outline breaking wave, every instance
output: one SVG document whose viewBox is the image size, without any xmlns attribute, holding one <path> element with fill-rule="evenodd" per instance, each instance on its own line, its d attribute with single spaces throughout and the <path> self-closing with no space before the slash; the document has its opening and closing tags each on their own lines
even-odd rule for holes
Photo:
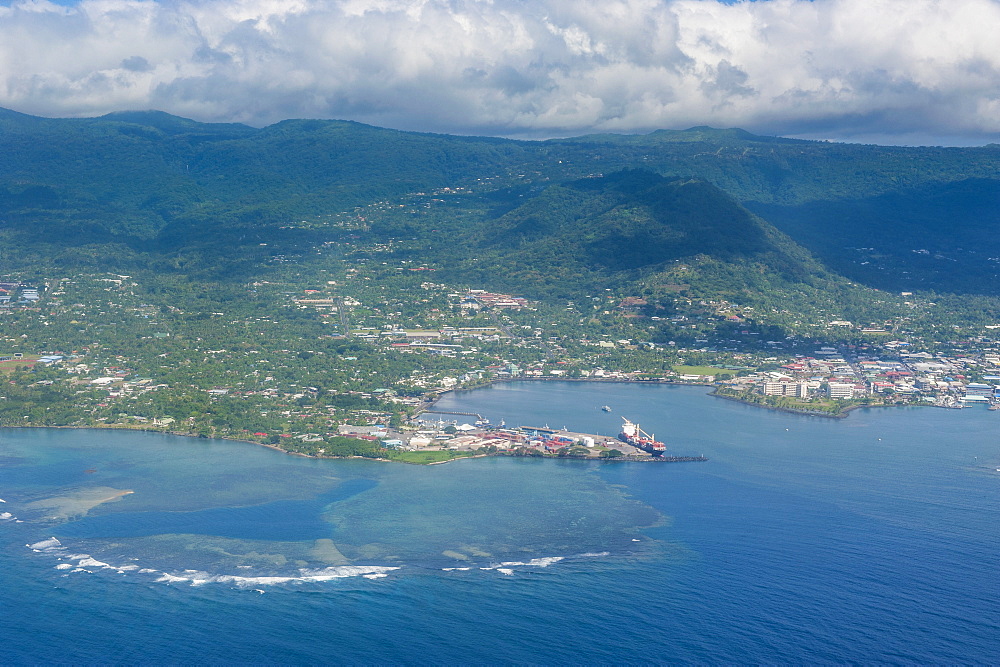
<svg viewBox="0 0 1000 667">
<path fill-rule="evenodd" d="M 62 544 L 56 537 L 52 537 L 27 546 L 32 550 L 38 552 L 50 552 L 54 550 L 60 550 L 64 549 Z"/>
<path fill-rule="evenodd" d="M 569 557 L 563 556 L 537 557 L 526 561 L 506 561 L 476 568 L 483 571 L 495 571 L 508 576 L 512 575 L 518 570 L 515 568 L 545 568 L 563 561 L 581 558 L 596 558 L 609 556 L 611 552 L 588 552 Z M 475 568 L 469 567 L 445 567 L 441 571 L 468 571 Z"/>
<path fill-rule="evenodd" d="M 131 573 L 156 576 L 155 581 L 163 583 L 185 583 L 195 586 L 214 583 L 227 584 L 242 588 L 308 582 L 324 582 L 353 577 L 360 577 L 368 579 L 378 579 L 387 577 L 388 573 L 401 569 L 399 566 L 351 565 L 316 568 L 301 568 L 294 574 L 267 575 L 257 576 L 211 573 L 200 570 L 185 570 L 177 572 L 170 572 L 129 563 L 120 565 L 99 560 L 88 554 L 73 554 L 57 538 L 53 537 L 25 546 L 35 552 L 53 555 L 61 561 L 53 569 L 70 573 L 91 573 L 101 570 L 108 570 L 122 574 Z"/>
<path fill-rule="evenodd" d="M 193 586 L 197 586 L 214 583 L 232 584 L 240 588 L 310 582 L 323 582 L 352 577 L 360 577 L 374 579 L 386 577 L 388 572 L 401 569 L 400 567 L 378 566 L 338 566 L 313 570 L 309 569 L 300 569 L 297 575 L 254 576 L 219 574 L 212 574 L 196 570 L 186 570 L 180 573 L 164 573 L 155 581 L 166 583 L 187 583 Z"/>
<path fill-rule="evenodd" d="M 211 584 L 222 584 L 240 588 L 248 588 L 307 583 L 319 583 L 350 578 L 380 579 L 388 577 L 390 573 L 401 570 L 404 566 L 366 565 L 342 565 L 314 568 L 304 567 L 288 573 L 255 574 L 248 572 L 253 566 L 236 566 L 240 574 L 212 572 L 201 569 L 170 570 L 147 567 L 131 562 L 120 564 L 99 559 L 88 553 L 73 553 L 57 538 L 51 537 L 25 546 L 35 552 L 52 556 L 59 561 L 53 568 L 65 575 L 76 573 L 93 573 L 103 571 L 152 577 L 155 582 L 169 584 L 186 584 L 192 586 L 201 586 Z M 439 568 L 443 572 L 494 571 L 506 576 L 512 576 L 520 571 L 528 571 L 546 568 L 567 560 L 609 556 L 609 552 L 578 554 L 574 556 L 555 556 L 539 557 L 521 561 L 506 561 L 478 567 L 470 566 Z"/>
</svg>

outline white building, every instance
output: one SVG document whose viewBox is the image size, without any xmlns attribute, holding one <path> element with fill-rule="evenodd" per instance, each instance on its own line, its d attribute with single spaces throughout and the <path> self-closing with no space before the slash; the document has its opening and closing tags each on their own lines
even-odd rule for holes
<svg viewBox="0 0 1000 667">
<path fill-rule="evenodd" d="M 764 382 L 763 389 L 764 395 L 790 396 L 798 398 L 804 398 L 808 397 L 809 386 L 807 382 L 773 381 Z"/>
<path fill-rule="evenodd" d="M 854 397 L 854 390 L 855 388 L 853 384 L 832 382 L 827 384 L 827 397 L 835 399 L 848 399 Z"/>
</svg>

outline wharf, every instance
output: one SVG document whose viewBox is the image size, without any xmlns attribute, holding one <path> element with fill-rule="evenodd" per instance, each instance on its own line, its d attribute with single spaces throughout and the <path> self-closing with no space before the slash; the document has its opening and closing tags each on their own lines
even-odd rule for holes
<svg viewBox="0 0 1000 667">
<path fill-rule="evenodd" d="M 606 435 L 585 433 L 569 431 L 565 428 L 551 428 L 547 426 L 543 427 L 527 426 L 523 425 L 517 427 L 517 430 L 527 434 L 550 435 L 558 435 L 581 440 L 585 438 L 592 438 L 596 443 L 607 442 L 611 442 L 619 444 L 623 444 L 617 437 Z"/>
<path fill-rule="evenodd" d="M 598 434 L 593 434 L 574 432 L 564 429 L 556 429 L 546 426 L 542 427 L 528 426 L 518 426 L 516 430 L 522 433 L 540 435 L 556 435 L 582 441 L 586 438 L 592 439 L 596 445 L 617 449 L 623 453 L 625 457 L 642 457 L 651 462 L 696 462 L 707 461 L 708 457 L 700 456 L 653 455 L 623 441 L 616 437 Z"/>
<path fill-rule="evenodd" d="M 629 456 L 648 456 L 647 452 L 626 443 L 613 436 L 575 432 L 564 429 L 556 429 L 548 427 L 520 426 L 516 429 L 525 434 L 548 435 L 562 436 L 580 441 L 590 438 L 596 445 L 607 446 L 617 449 Z"/>
</svg>

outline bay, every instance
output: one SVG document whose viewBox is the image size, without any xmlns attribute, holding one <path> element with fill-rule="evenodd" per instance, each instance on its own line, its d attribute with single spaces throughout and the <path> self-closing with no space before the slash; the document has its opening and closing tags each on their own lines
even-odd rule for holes
<svg viewBox="0 0 1000 667">
<path fill-rule="evenodd" d="M 126 432 L 51 430 L 0 430 L 0 525 L 0 659 L 11 664 L 44 662 L 497 663 L 753 662 L 990 663 L 999 655 L 1000 440 L 996 413 L 984 410 L 892 409 L 857 411 L 843 421 L 779 413 L 706 396 L 701 388 L 601 383 L 519 382 L 443 396 L 437 409 L 484 414 L 495 421 L 615 434 L 623 415 L 665 440 L 671 453 L 709 456 L 705 463 L 639 464 L 489 458 L 425 467 L 362 461 L 315 461 L 245 444 Z"/>
</svg>

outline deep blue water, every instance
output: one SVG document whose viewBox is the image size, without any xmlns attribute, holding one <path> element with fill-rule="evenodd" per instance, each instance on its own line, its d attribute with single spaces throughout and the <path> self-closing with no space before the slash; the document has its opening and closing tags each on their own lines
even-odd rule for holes
<svg viewBox="0 0 1000 667">
<path fill-rule="evenodd" d="M 697 388 L 541 382 L 517 383 L 444 397 L 440 409 L 479 412 L 498 420 L 614 434 L 622 416 L 638 421 L 678 454 L 706 454 L 706 463 L 640 464 L 484 459 L 421 467 L 358 461 L 311 461 L 248 445 L 133 433 L 56 430 L 0 430 L 0 511 L 22 520 L 0 520 L 0 662 L 529 663 L 809 663 L 992 664 L 1000 659 L 1000 416 L 984 410 L 901 409 L 857 411 L 843 421 L 787 415 L 713 398 Z"/>
</svg>

